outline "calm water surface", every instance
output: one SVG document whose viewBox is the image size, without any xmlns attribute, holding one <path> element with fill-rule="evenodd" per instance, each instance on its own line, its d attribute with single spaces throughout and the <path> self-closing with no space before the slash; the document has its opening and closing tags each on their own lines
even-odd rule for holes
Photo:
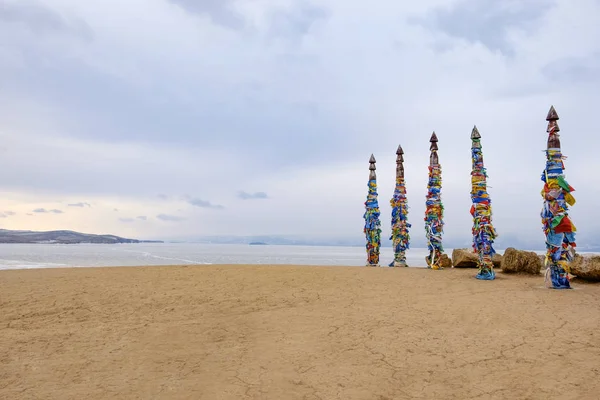
<svg viewBox="0 0 600 400">
<path fill-rule="evenodd" d="M 128 266 L 153 265 L 208 264 L 287 264 L 363 266 L 366 260 L 366 250 L 362 247 L 314 246 L 245 245 L 185 244 L 120 244 L 116 245 L 94 244 L 61 245 L 53 244 L 0 244 L 0 269 L 13 269 L 69 267 Z M 410 266 L 423 266 L 427 250 L 420 247 L 407 251 L 407 260 Z M 393 260 L 393 252 L 391 248 L 381 248 L 381 265 L 387 265 Z M 452 249 L 446 249 L 447 254 L 451 254 Z"/>
</svg>

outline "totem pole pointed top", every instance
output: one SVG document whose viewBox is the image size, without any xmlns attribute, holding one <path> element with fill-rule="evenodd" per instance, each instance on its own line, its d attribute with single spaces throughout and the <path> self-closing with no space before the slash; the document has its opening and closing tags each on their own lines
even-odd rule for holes
<svg viewBox="0 0 600 400">
<path fill-rule="evenodd" d="M 369 166 L 369 171 L 370 171 L 369 175 L 369 179 L 371 180 L 375 180 L 376 178 L 376 164 L 375 166 L 376 161 L 374 155 L 372 154 L 369 160 L 370 165 Z"/>
<path fill-rule="evenodd" d="M 471 139 L 480 139 L 481 137 L 479 132 L 476 126 L 474 126 L 474 127 L 471 134 Z"/>
<path fill-rule="evenodd" d="M 401 146 L 399 146 L 396 153 L 397 154 L 396 163 L 397 164 L 396 171 L 396 177 L 398 178 L 402 178 L 404 177 L 404 173 L 403 160 L 404 162 L 403 156 L 404 152 Z"/>
<path fill-rule="evenodd" d="M 430 166 L 439 165 L 438 157 L 437 153 L 438 147 L 437 145 L 438 139 L 434 131 L 430 139 L 431 144 L 430 147 L 431 154 L 430 157 Z"/>
<path fill-rule="evenodd" d="M 372 154 L 369 160 L 370 165 L 369 166 L 369 170 L 376 170 L 376 164 L 375 166 L 376 161 L 374 156 Z"/>
<path fill-rule="evenodd" d="M 551 106 L 547 116 L 546 119 L 548 121 L 554 121 L 559 119 L 559 117 L 554 107 L 552 106 Z"/>
<path fill-rule="evenodd" d="M 546 118 L 548 124 L 547 131 L 549 135 L 547 145 L 547 149 L 560 149 L 561 145 L 560 144 L 560 140 L 558 132 L 560 131 L 557 121 L 559 118 L 555 109 L 552 105 Z"/>
<path fill-rule="evenodd" d="M 404 153 L 402 148 L 400 144 L 396 152 L 397 156 L 396 161 L 397 164 L 401 164 L 404 161 L 403 156 Z"/>
</svg>

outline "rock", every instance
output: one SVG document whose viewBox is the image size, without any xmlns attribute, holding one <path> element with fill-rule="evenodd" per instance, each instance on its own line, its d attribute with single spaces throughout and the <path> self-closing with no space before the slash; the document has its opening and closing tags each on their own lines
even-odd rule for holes
<svg viewBox="0 0 600 400">
<path fill-rule="evenodd" d="M 503 272 L 508 273 L 524 273 L 538 275 L 542 268 L 543 264 L 539 257 L 535 252 L 523 251 L 512 248 L 507 248 L 502 258 L 501 267 Z"/>
<path fill-rule="evenodd" d="M 452 253 L 452 263 L 455 268 L 477 268 L 478 256 L 472 249 L 462 248 L 464 249 L 454 249 Z"/>
<path fill-rule="evenodd" d="M 578 278 L 584 280 L 593 281 L 597 282 L 600 281 L 600 256 L 596 255 L 584 255 L 584 256 L 577 254 L 574 259 L 570 264 L 570 272 Z"/>
<path fill-rule="evenodd" d="M 452 253 L 452 263 L 455 268 L 477 268 L 478 256 L 472 249 L 462 248 L 464 249 L 454 249 Z M 501 266 L 502 256 L 499 254 L 495 254 L 492 259 L 495 268 L 500 268 Z"/>
<path fill-rule="evenodd" d="M 444 254 L 441 255 L 441 259 L 440 266 L 445 269 L 448 268 L 452 268 L 452 261 L 448 256 L 448 255 L 444 253 Z M 426 255 L 425 260 L 426 265 L 427 265 L 428 255 L 427 257 Z"/>
<path fill-rule="evenodd" d="M 440 262 L 441 267 L 445 269 L 454 267 L 452 261 L 447 254 L 446 255 L 445 253 L 441 255 L 441 264 Z"/>
<path fill-rule="evenodd" d="M 503 256 L 497 253 L 492 257 L 492 263 L 493 261 L 494 268 L 501 268 L 501 267 Z"/>
</svg>

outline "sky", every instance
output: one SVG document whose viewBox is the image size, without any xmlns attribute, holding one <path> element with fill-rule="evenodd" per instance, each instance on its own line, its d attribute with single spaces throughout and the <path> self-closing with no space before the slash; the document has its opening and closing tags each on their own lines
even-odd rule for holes
<svg viewBox="0 0 600 400">
<path fill-rule="evenodd" d="M 396 148 L 403 145 L 412 237 L 423 238 L 430 134 L 436 131 L 443 177 L 442 198 L 445 208 L 445 238 L 471 240 L 470 193 L 470 133 L 475 124 L 480 131 L 496 230 L 504 239 L 544 241 L 539 213 L 542 206 L 540 175 L 545 165 L 546 115 L 551 104 L 558 112 L 567 177 L 577 201 L 570 213 L 578 231 L 578 242 L 593 243 L 600 228 L 596 171 L 600 170 L 595 114 L 600 103 L 600 0 L 423 0 L 418 2 L 337 0 L 0 0 L 0 228 L 42 230 L 65 229 L 146 239 L 172 239 L 216 235 L 299 235 L 361 238 L 371 152 L 376 158 L 383 241 L 389 238 Z"/>
</svg>

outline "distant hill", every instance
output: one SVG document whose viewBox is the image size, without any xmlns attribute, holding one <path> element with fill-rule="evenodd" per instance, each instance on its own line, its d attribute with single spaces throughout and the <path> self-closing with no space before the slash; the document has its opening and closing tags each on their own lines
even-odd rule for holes
<svg viewBox="0 0 600 400">
<path fill-rule="evenodd" d="M 359 230 L 358 234 L 338 236 L 316 235 L 271 235 L 231 236 L 224 235 L 218 236 L 197 236 L 168 238 L 171 243 L 231 244 L 248 244 L 267 243 L 271 245 L 329 246 L 365 247 L 365 239 L 363 235 Z M 541 251 L 545 249 L 543 232 L 540 231 L 537 235 L 531 235 L 503 234 L 495 240 L 494 249 L 503 250 L 509 247 L 514 247 L 519 249 L 536 250 Z M 472 237 L 467 234 L 460 237 L 455 236 L 444 237 L 444 248 L 448 249 L 463 248 L 470 248 L 472 244 Z M 414 234 L 411 238 L 410 248 L 427 248 L 425 235 Z M 578 245 L 578 251 L 600 251 L 600 246 L 588 244 L 581 239 Z M 387 248 L 391 247 L 391 241 L 387 236 L 381 235 L 381 247 Z"/>
<path fill-rule="evenodd" d="M 52 231 L 42 232 L 30 231 L 10 230 L 0 229 L 0 243 L 24 243 L 47 244 L 74 244 L 83 243 L 106 244 L 129 243 L 162 243 L 162 241 L 146 241 L 134 239 L 128 239 L 113 235 L 106 235 L 88 234 L 65 230 Z"/>
</svg>

